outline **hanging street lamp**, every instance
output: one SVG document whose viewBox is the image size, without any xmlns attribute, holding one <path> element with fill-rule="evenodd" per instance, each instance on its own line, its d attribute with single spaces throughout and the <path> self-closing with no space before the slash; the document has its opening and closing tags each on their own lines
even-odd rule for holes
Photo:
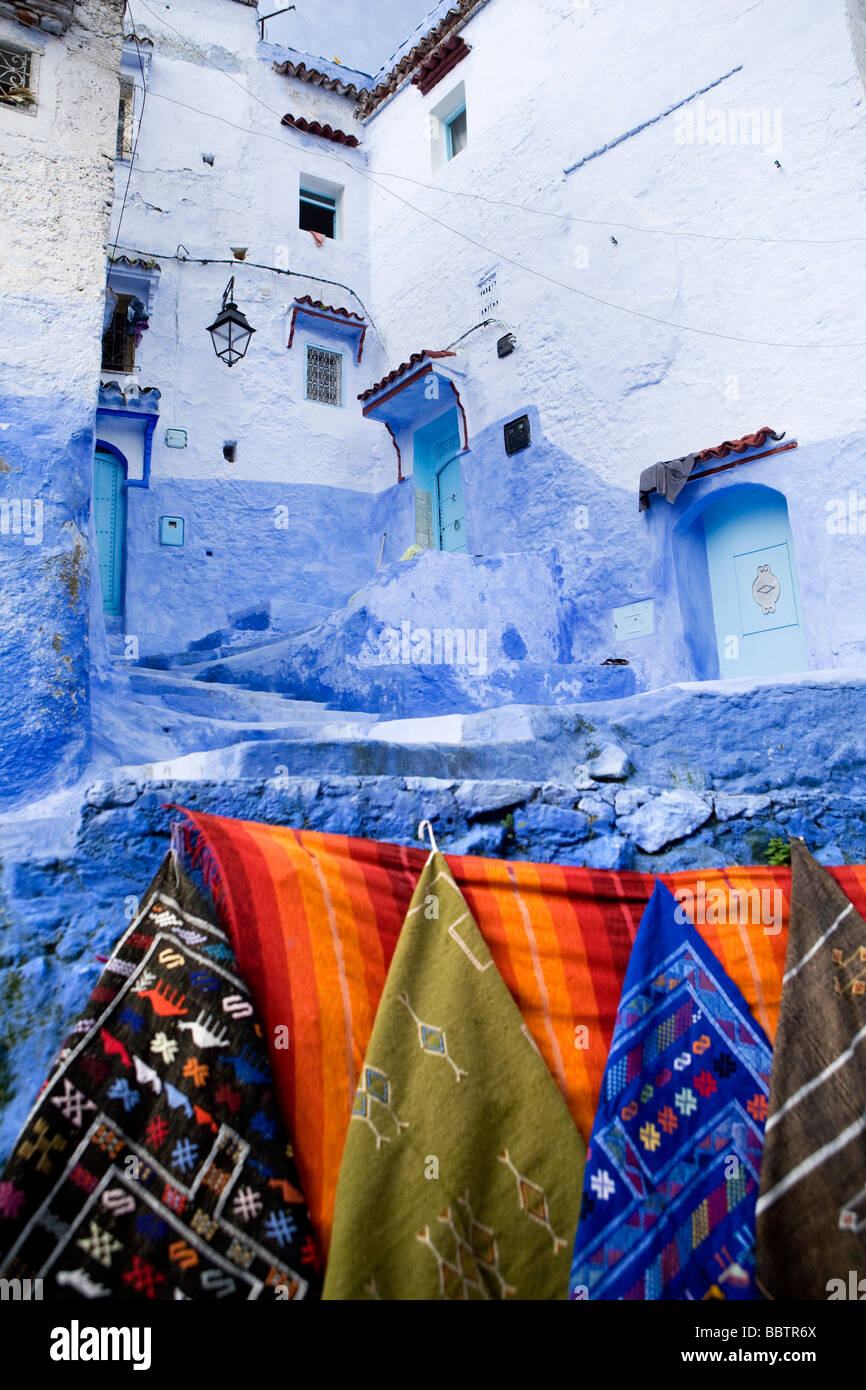
<svg viewBox="0 0 866 1390">
<path fill-rule="evenodd" d="M 256 330 L 250 326 L 244 314 L 238 308 L 233 300 L 234 278 L 232 276 L 223 294 L 221 310 L 214 321 L 208 328 L 212 338 L 216 355 L 230 367 L 245 356 L 252 335 Z"/>
</svg>

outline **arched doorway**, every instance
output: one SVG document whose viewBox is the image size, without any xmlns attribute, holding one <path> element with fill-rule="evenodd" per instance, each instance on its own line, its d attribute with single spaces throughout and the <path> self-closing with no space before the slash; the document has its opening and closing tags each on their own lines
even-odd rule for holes
<svg viewBox="0 0 866 1390">
<path fill-rule="evenodd" d="M 93 481 L 93 510 L 104 611 L 106 615 L 117 616 L 121 614 L 123 600 L 126 524 L 125 467 L 120 452 L 99 442 L 95 453 Z"/>
<path fill-rule="evenodd" d="M 732 487 L 689 513 L 677 529 L 674 541 L 679 595 L 688 645 L 691 649 L 699 678 L 759 677 L 786 674 L 809 669 L 793 543 L 784 494 L 764 486 L 747 484 Z"/>
</svg>

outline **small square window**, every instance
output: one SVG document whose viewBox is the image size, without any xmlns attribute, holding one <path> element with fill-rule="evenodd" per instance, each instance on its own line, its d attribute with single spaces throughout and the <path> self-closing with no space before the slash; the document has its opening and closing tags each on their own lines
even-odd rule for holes
<svg viewBox="0 0 866 1390">
<path fill-rule="evenodd" d="M 306 399 L 334 406 L 342 406 L 342 354 L 308 345 L 306 359 Z"/>
<path fill-rule="evenodd" d="M 450 161 L 465 148 L 468 142 L 467 114 L 465 104 L 444 122 L 446 134 L 446 159 Z"/>
<path fill-rule="evenodd" d="M 28 105 L 33 103 L 34 97 L 31 87 L 33 54 L 28 50 L 4 43 L 0 47 L 0 97 L 5 103 Z"/>
<path fill-rule="evenodd" d="M 335 197 L 309 190 L 301 187 L 299 198 L 299 229 L 315 232 L 332 239 L 336 237 L 336 217 L 337 203 Z"/>
<path fill-rule="evenodd" d="M 116 151 L 116 159 L 121 160 L 130 160 L 132 155 L 133 138 L 132 140 L 134 99 L 134 84 L 127 80 L 122 80 L 120 86 L 120 94 L 118 112 Z"/>
</svg>

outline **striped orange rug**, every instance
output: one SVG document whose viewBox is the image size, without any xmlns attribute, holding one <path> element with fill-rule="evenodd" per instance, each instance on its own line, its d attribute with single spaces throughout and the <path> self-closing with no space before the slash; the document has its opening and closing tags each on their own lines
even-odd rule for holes
<svg viewBox="0 0 866 1390">
<path fill-rule="evenodd" d="M 327 1249 L 336 1182 L 356 1084 L 397 937 L 427 854 L 426 850 L 185 812 L 192 824 L 190 850 L 205 872 L 232 937 L 241 970 L 265 1024 L 281 1103 L 294 1138 L 295 1156 L 314 1224 Z M 447 855 L 456 880 L 585 1140 L 589 1137 L 631 945 L 654 883 L 652 875 Z M 785 955 L 790 870 L 760 866 L 677 873 L 661 877 L 674 894 L 691 893 L 698 931 L 738 986 L 771 1040 L 776 1028 Z M 857 909 L 866 916 L 866 866 L 850 866 L 830 871 Z M 755 922 L 758 892 L 775 913 Z M 750 915 L 734 897 L 752 893 Z"/>
</svg>

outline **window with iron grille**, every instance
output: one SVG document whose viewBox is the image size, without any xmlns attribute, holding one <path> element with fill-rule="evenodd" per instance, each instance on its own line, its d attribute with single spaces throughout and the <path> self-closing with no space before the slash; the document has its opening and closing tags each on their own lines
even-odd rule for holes
<svg viewBox="0 0 866 1390">
<path fill-rule="evenodd" d="M 116 151 L 116 159 L 121 160 L 130 160 L 132 155 L 132 134 L 134 99 L 134 83 L 122 79 L 120 86 L 120 94 L 118 112 Z"/>
<path fill-rule="evenodd" d="M 125 373 L 134 371 L 135 345 L 135 337 L 130 328 L 130 307 L 133 301 L 133 296 L 126 294 L 117 294 L 114 310 L 103 335 L 102 346 L 102 370 Z"/>
<path fill-rule="evenodd" d="M 5 43 L 0 45 L 0 97 L 8 102 L 18 102 L 29 103 L 34 99 L 31 90 L 32 64 L 32 52 Z"/>
<path fill-rule="evenodd" d="M 335 406 L 342 406 L 342 354 L 308 345 L 306 357 L 306 399 Z"/>
</svg>

